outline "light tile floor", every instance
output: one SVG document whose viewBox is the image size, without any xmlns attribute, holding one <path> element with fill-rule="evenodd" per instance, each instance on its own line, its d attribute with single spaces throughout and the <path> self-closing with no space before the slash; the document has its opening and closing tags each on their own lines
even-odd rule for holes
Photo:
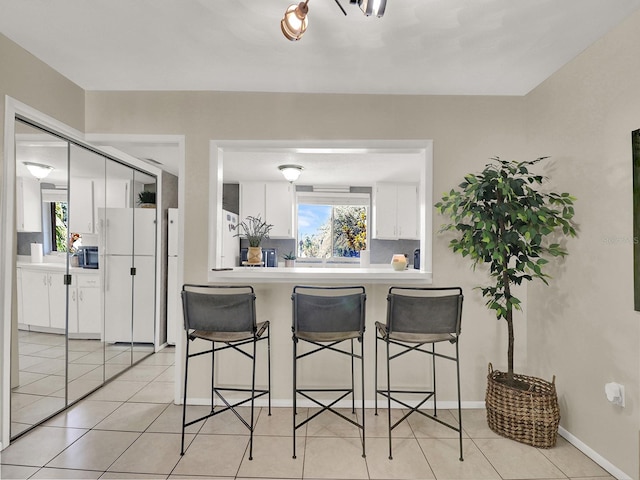
<svg viewBox="0 0 640 480">
<path fill-rule="evenodd" d="M 180 456 L 181 407 L 172 404 L 174 355 L 171 347 L 155 354 L 73 407 L 21 437 L 0 454 L 1 479 L 205 479 L 210 478 L 329 479 L 474 479 L 582 479 L 597 480 L 614 478 L 561 437 L 554 449 L 537 449 L 497 436 L 486 425 L 484 410 L 463 410 L 464 446 L 464 463 L 458 460 L 458 441 L 451 431 L 421 417 L 413 416 L 394 431 L 394 460 L 388 460 L 385 411 L 377 417 L 367 409 L 367 457 L 362 459 L 359 432 L 331 413 L 321 415 L 302 428 L 297 435 L 297 459 L 292 459 L 291 409 L 274 407 L 269 417 L 266 408 L 259 409 L 254 440 L 254 460 L 248 461 L 248 431 L 229 411 L 188 428 L 186 438 L 188 447 L 184 456 Z M 189 407 L 191 418 L 206 413 L 206 407 Z M 455 416 L 453 412 L 445 411 L 443 415 Z M 300 414 L 310 413 L 302 408 Z"/>
</svg>

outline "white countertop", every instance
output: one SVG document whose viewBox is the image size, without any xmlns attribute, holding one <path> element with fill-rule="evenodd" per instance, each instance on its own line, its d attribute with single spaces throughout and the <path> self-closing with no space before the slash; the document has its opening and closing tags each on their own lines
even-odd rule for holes
<svg viewBox="0 0 640 480">
<path fill-rule="evenodd" d="M 19 261 L 16 263 L 16 267 L 34 270 L 59 271 L 62 272 L 66 271 L 66 264 L 59 262 L 51 262 L 33 263 L 29 261 Z M 96 269 L 88 269 L 77 267 L 70 267 L 69 272 L 75 274 L 98 274 L 100 270 Z"/>
<path fill-rule="evenodd" d="M 250 282 L 273 283 L 281 282 L 292 283 L 312 282 L 317 283 L 335 284 L 356 283 L 360 284 L 383 283 L 399 283 L 432 284 L 432 272 L 423 272 L 413 269 L 396 271 L 389 265 L 373 265 L 367 268 L 341 267 L 264 267 L 237 267 L 230 270 L 214 270 L 209 272 L 208 278 L 210 282 L 222 282 L 229 283 Z"/>
</svg>

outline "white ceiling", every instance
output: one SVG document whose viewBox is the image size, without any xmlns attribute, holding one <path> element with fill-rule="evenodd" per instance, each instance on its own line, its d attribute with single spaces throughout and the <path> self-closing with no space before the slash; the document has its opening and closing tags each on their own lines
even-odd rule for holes
<svg viewBox="0 0 640 480">
<path fill-rule="evenodd" d="M 365 17 L 356 5 L 340 0 L 348 15 L 344 16 L 333 0 L 309 0 L 309 28 L 300 42 L 289 42 L 281 35 L 279 22 L 290 0 L 0 0 L 0 32 L 86 90 L 187 90 L 383 94 L 524 95 L 640 7 L 640 0 L 389 0 L 384 18 Z M 362 156 L 299 155 L 284 148 L 275 153 L 245 152 L 226 156 L 225 181 L 249 180 L 250 174 L 263 179 L 278 175 L 277 164 L 298 163 L 306 167 L 299 183 L 341 184 L 335 173 L 345 176 L 357 174 L 361 185 L 370 183 L 366 175 L 383 169 L 362 168 Z M 178 145 L 126 142 L 107 143 L 137 158 L 161 161 L 163 169 L 178 175 Z M 396 180 L 411 171 L 411 154 L 402 162 L 398 152 L 391 152 L 395 160 L 378 162 L 397 167 L 381 174 Z M 386 156 L 366 158 L 369 168 Z"/>
<path fill-rule="evenodd" d="M 289 42 L 281 35 L 279 21 L 291 0 L 0 0 L 0 32 L 86 90 L 188 90 L 399 94 L 524 95 L 638 8 L 640 0 L 389 0 L 384 18 L 365 17 L 356 5 L 340 0 L 348 15 L 344 16 L 333 0 L 309 0 L 309 28 L 300 42 Z"/>
</svg>

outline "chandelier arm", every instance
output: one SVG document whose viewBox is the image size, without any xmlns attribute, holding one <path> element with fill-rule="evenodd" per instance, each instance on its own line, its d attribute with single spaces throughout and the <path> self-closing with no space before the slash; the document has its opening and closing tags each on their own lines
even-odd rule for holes
<svg viewBox="0 0 640 480">
<path fill-rule="evenodd" d="M 340 9 L 346 17 L 347 13 L 343 7 L 340 3 L 339 0 L 334 0 L 337 5 L 338 5 Z"/>
</svg>

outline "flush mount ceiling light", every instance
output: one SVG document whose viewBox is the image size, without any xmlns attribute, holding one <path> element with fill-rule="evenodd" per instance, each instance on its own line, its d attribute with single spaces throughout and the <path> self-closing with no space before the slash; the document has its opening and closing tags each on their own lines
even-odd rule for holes
<svg viewBox="0 0 640 480">
<path fill-rule="evenodd" d="M 54 168 L 48 165 L 31 162 L 22 162 L 27 168 L 31 174 L 31 175 L 40 180 L 48 176 L 53 169 Z"/>
<path fill-rule="evenodd" d="M 300 39 L 307 29 L 308 23 L 308 4 L 309 0 L 306 0 L 297 4 L 293 4 L 288 7 L 281 21 L 281 29 L 285 37 L 292 41 L 296 41 Z M 372 16 L 382 17 L 384 13 L 386 5 L 386 0 L 350 0 L 350 4 L 358 4 L 366 16 Z M 348 15 L 338 0 L 334 0 L 345 16 Z"/>
<path fill-rule="evenodd" d="M 277 167 L 282 173 L 286 180 L 292 183 L 298 179 L 304 167 L 298 165 L 292 164 L 285 165 L 281 165 Z"/>
</svg>

